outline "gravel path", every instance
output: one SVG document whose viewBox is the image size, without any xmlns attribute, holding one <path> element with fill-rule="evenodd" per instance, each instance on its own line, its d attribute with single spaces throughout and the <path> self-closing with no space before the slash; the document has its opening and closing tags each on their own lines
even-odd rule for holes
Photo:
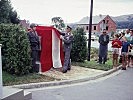
<svg viewBox="0 0 133 100">
<path fill-rule="evenodd" d="M 70 71 L 66 72 L 68 73 L 63 73 L 57 70 L 53 69 L 50 70 L 41 74 L 52 77 L 58 79 L 64 80 L 75 79 L 79 79 L 87 77 L 91 77 L 98 74 L 105 72 L 105 71 L 93 69 L 86 68 L 77 66 L 72 66 Z"/>
</svg>

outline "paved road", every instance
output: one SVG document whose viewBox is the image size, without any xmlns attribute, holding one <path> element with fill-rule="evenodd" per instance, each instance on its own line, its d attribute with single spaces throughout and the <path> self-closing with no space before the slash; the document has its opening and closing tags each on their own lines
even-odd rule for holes
<svg viewBox="0 0 133 100">
<path fill-rule="evenodd" d="M 33 99 L 31 100 L 133 100 L 133 68 L 129 68 L 125 71 L 121 71 L 121 70 L 115 73 L 114 74 L 104 78 L 93 81 L 73 85 L 69 85 L 57 87 L 46 88 L 36 89 L 28 90 L 31 91 L 32 91 Z"/>
</svg>

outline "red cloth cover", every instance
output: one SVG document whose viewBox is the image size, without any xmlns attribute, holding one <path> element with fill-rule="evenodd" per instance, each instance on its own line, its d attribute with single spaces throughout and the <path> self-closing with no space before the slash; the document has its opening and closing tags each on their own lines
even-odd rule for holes
<svg viewBox="0 0 133 100">
<path fill-rule="evenodd" d="M 37 25 L 36 30 L 39 36 L 41 36 L 41 53 L 40 57 L 41 67 L 41 71 L 43 72 L 47 71 L 53 67 L 52 54 L 52 30 L 54 30 L 56 35 L 58 36 L 58 38 L 60 41 L 60 58 L 62 59 L 60 59 L 63 66 L 64 56 L 62 44 L 62 40 L 60 40 L 60 35 L 59 32 L 59 31 L 52 27 L 38 26 Z M 59 67 L 61 67 L 60 65 Z"/>
</svg>

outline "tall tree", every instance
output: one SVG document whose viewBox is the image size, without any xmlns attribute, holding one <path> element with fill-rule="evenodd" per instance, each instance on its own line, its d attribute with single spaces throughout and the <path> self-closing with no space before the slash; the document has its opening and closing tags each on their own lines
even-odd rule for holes
<svg viewBox="0 0 133 100">
<path fill-rule="evenodd" d="M 17 12 L 13 10 L 13 8 L 11 4 L 10 0 L 0 0 L 0 23 L 11 23 L 18 24 L 18 21 L 19 19 L 17 15 Z"/>
<path fill-rule="evenodd" d="M 16 11 L 11 11 L 9 17 L 10 15 L 10 19 L 11 23 L 15 24 L 19 24 L 20 20 L 19 21 L 18 15 Z"/>
</svg>

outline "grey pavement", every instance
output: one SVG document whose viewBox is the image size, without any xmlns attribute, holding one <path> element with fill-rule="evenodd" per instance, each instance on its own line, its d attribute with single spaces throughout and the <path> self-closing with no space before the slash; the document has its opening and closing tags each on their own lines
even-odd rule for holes
<svg viewBox="0 0 133 100">
<path fill-rule="evenodd" d="M 32 100 L 133 100 L 133 68 L 129 68 L 125 71 L 120 70 L 108 76 L 95 80 L 90 81 L 88 82 L 84 82 L 76 84 L 53 87 L 42 88 L 34 89 L 27 90 L 32 92 Z"/>
</svg>

